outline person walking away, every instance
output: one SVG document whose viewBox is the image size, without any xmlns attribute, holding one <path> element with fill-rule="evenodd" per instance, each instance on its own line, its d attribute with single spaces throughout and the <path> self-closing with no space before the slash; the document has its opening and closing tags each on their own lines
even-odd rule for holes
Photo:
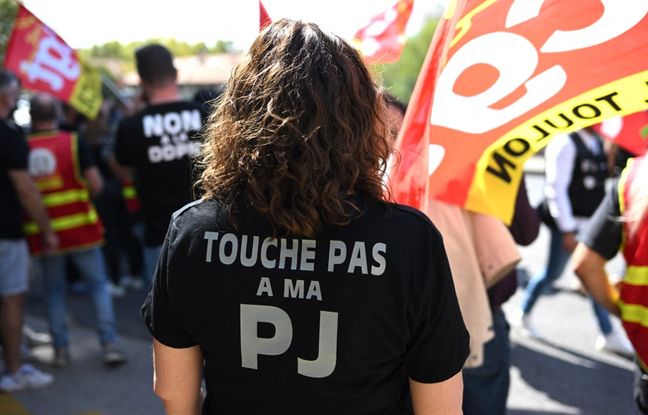
<svg viewBox="0 0 648 415">
<path fill-rule="evenodd" d="M 102 227 L 90 198 L 99 194 L 102 188 L 102 181 L 99 171 L 90 156 L 88 147 L 75 134 L 58 130 L 59 104 L 55 97 L 37 92 L 30 101 L 30 112 L 32 120 L 32 133 L 27 137 L 30 149 L 29 160 L 29 171 L 41 190 L 61 246 L 56 251 L 43 252 L 39 227 L 34 222 L 25 222 L 24 227 L 27 234 L 31 253 L 35 256 L 34 262 L 43 278 L 46 293 L 48 321 L 55 351 L 54 365 L 61 367 L 67 366 L 70 360 L 68 331 L 66 323 L 66 280 L 65 259 L 72 261 L 88 284 L 97 318 L 99 338 L 102 346 L 102 361 L 107 365 L 116 365 L 124 363 L 126 359 L 119 347 L 112 301 L 109 291 L 105 266 L 100 246 L 103 242 Z"/>
<path fill-rule="evenodd" d="M 635 372 L 634 395 L 638 407 L 643 414 L 648 414 L 648 212 L 648 159 L 644 156 L 636 159 L 631 159 L 622 174 L 620 181 L 613 186 L 596 212 L 575 250 L 573 264 L 576 273 L 596 301 L 612 313 L 620 317 L 624 328 L 634 348 L 635 356 Z M 619 286 L 611 284 L 605 269 L 606 262 L 615 256 L 621 250 L 628 266 Z"/>
<path fill-rule="evenodd" d="M 515 324 L 522 329 L 522 334 L 531 337 L 541 337 L 542 335 L 533 322 L 531 313 L 537 301 L 545 290 L 561 275 L 576 245 L 576 235 L 594 212 L 605 195 L 605 181 L 608 175 L 606 158 L 601 138 L 589 127 L 580 131 L 555 137 L 548 145 L 545 152 L 546 179 L 545 186 L 545 200 L 539 209 L 541 217 L 551 231 L 548 260 L 545 269 L 533 277 L 526 286 L 521 304 L 517 314 L 513 316 Z M 594 312 L 601 334 L 596 338 L 595 348 L 622 354 L 630 354 L 632 349 L 623 333 L 612 325 L 608 313 L 593 300 Z"/>
<path fill-rule="evenodd" d="M 483 345 L 483 363 L 478 366 L 464 369 L 464 402 L 463 407 L 464 415 L 506 415 L 506 407 L 510 386 L 510 369 L 511 365 L 509 325 L 501 306 L 514 295 L 517 288 L 517 270 L 514 269 L 496 283 L 488 288 L 487 294 L 492 318 L 492 324 L 494 337 Z M 536 238 L 539 232 L 540 222 L 536 211 L 529 203 L 525 181 L 523 175 L 518 191 L 513 218 L 508 229 L 516 244 L 525 246 L 531 244 Z M 463 256 L 457 262 L 464 261 Z M 492 243 L 496 241 L 493 234 Z"/>
<path fill-rule="evenodd" d="M 96 119 L 88 122 L 84 132 L 80 137 L 86 142 L 91 150 L 92 157 L 95 162 L 103 180 L 103 191 L 93 200 L 105 231 L 103 252 L 108 274 L 110 280 L 109 287 L 112 297 L 122 297 L 125 293 L 127 275 L 123 264 L 129 265 L 130 275 L 138 275 L 133 273 L 133 259 L 130 255 L 133 251 L 137 252 L 139 243 L 133 234 L 126 203 L 122 195 L 122 183 L 113 175 L 108 162 L 113 139 L 109 124 L 109 114 L 112 103 L 105 101 Z M 128 287 L 132 281 L 140 281 L 130 278 Z"/>
<path fill-rule="evenodd" d="M 200 144 L 197 136 L 202 127 L 201 108 L 195 103 L 183 101 L 180 97 L 177 81 L 177 74 L 171 53 L 162 45 L 152 44 L 138 49 L 135 54 L 137 68 L 147 105 L 142 111 L 121 121 L 117 130 L 113 166 L 118 177 L 123 180 L 134 180 L 141 203 L 145 226 L 144 277 L 148 289 L 171 215 L 176 210 L 193 200 L 192 191 L 194 181 L 192 159 L 199 152 Z"/>
<path fill-rule="evenodd" d="M 28 290 L 29 268 L 29 253 L 24 233 L 21 226 L 23 208 L 41 230 L 42 246 L 48 250 L 57 248 L 59 242 L 56 234 L 52 229 L 47 212 L 42 202 L 40 193 L 27 171 L 29 150 L 22 130 L 8 119 L 16 103 L 20 87 L 19 82 L 14 74 L 6 70 L 0 70 L 0 333 L 3 342 L 2 355 L 5 369 L 0 378 L 0 390 L 4 392 L 17 392 L 26 389 L 48 387 L 53 381 L 53 376 L 40 371 L 28 364 L 23 364 L 21 360 L 21 347 L 23 331 L 24 301 Z"/>
</svg>

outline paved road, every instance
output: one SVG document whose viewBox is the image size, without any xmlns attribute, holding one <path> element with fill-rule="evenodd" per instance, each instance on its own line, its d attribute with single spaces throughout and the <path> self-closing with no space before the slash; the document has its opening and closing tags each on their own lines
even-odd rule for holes
<svg viewBox="0 0 648 415">
<path fill-rule="evenodd" d="M 570 290 L 571 283 L 576 277 L 567 269 L 550 292 L 539 300 L 534 309 L 534 318 L 547 341 L 540 341 L 523 338 L 512 329 L 512 387 L 508 402 L 509 414 L 523 415 L 546 414 L 621 415 L 637 414 L 632 399 L 632 363 L 629 359 L 596 351 L 594 345 L 598 330 L 590 300 Z M 523 260 L 520 266 L 521 274 L 532 275 L 542 269 L 547 254 L 549 231 L 543 226 L 537 240 L 531 246 L 520 248 Z M 529 174 L 526 179 L 531 202 L 534 206 L 540 201 L 543 175 Z M 509 316 L 512 310 L 517 307 L 521 299 L 521 289 L 503 308 Z M 618 257 L 608 264 L 609 273 L 619 273 L 622 266 Z M 542 163 L 536 159 L 536 173 L 542 170 Z M 620 324 L 616 317 L 612 323 Z M 527 278 L 522 277 L 521 285 Z"/>
<path fill-rule="evenodd" d="M 589 302 L 583 297 L 568 290 L 570 275 L 565 275 L 556 283 L 556 289 L 539 301 L 535 310 L 540 328 L 549 340 L 543 342 L 521 338 L 513 331 L 512 368 L 512 384 L 508 406 L 510 415 L 578 414 L 589 415 L 631 415 L 636 413 L 631 399 L 632 363 L 627 359 L 595 351 L 593 346 L 597 330 Z M 103 368 L 99 361 L 99 346 L 92 328 L 92 314 L 88 299 L 81 295 L 71 295 L 72 356 L 74 360 L 70 368 L 54 370 L 41 363 L 37 366 L 50 370 L 56 377 L 56 383 L 50 388 L 41 391 L 25 392 L 12 396 L 0 394 L 0 415 L 149 415 L 162 413 L 162 407 L 151 391 L 150 347 L 148 334 L 142 325 L 138 311 L 144 294 L 140 291 L 128 293 L 127 297 L 115 300 L 121 334 L 130 359 L 128 365 L 110 370 Z M 521 249 L 524 260 L 520 267 L 531 274 L 541 268 L 545 258 L 548 233 L 543 228 L 538 239 L 532 246 Z M 45 329 L 44 312 L 41 301 L 36 294 L 29 302 L 28 321 L 36 328 Z M 527 179 L 532 202 L 537 202 L 542 184 L 542 175 L 532 175 Z M 51 350 L 43 348 L 36 351 L 40 361 L 51 359 Z M 504 307 L 507 314 L 519 301 L 519 293 Z M 536 164 L 535 170 L 541 170 L 541 164 Z"/>
</svg>

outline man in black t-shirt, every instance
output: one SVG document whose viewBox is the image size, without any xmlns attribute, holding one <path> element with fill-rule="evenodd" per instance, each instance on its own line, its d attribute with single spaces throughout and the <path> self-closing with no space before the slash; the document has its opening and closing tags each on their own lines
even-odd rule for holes
<svg viewBox="0 0 648 415">
<path fill-rule="evenodd" d="M 199 105 L 181 100 L 176 80 L 177 74 L 170 52 L 164 46 L 153 44 L 139 49 L 136 53 L 137 69 L 141 79 L 141 86 L 148 105 L 144 110 L 123 120 L 118 127 L 114 152 L 115 158 L 115 173 L 122 179 L 134 179 L 142 206 L 145 228 L 144 275 L 147 282 L 151 279 L 167 226 L 172 213 L 192 200 L 192 167 L 191 158 L 199 152 L 197 134 L 203 125 Z"/>
<path fill-rule="evenodd" d="M 32 180 L 27 170 L 29 149 L 22 130 L 7 119 L 16 103 L 19 90 L 19 82 L 13 74 L 4 70 L 0 70 L 0 303 L 0 332 L 3 342 L 3 353 L 5 372 L 0 379 L 0 390 L 8 393 L 30 388 L 44 387 L 52 383 L 53 377 L 37 370 L 29 365 L 21 365 L 20 347 L 22 335 L 23 303 L 28 287 L 28 276 L 29 254 L 22 227 L 22 209 L 24 208 L 42 230 L 44 246 L 49 249 L 57 248 L 58 239 L 52 228 L 38 189 Z"/>
</svg>

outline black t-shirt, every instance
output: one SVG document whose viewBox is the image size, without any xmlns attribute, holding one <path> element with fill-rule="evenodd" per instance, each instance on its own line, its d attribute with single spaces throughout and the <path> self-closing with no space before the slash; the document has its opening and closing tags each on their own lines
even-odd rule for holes
<svg viewBox="0 0 648 415">
<path fill-rule="evenodd" d="M 408 207 L 375 202 L 366 203 L 364 213 L 348 225 L 324 230 L 313 239 L 287 237 L 274 239 L 267 223 L 249 208 L 237 209 L 231 216 L 216 201 L 193 202 L 174 214 L 158 263 L 153 286 L 141 311 L 154 338 L 169 347 L 182 348 L 200 345 L 205 361 L 206 398 L 202 414 L 410 414 L 407 377 L 426 383 L 445 381 L 460 371 L 468 355 L 468 336 L 457 302 L 453 282 L 440 233 L 422 213 Z"/>
<path fill-rule="evenodd" d="M 94 156 L 90 147 L 85 140 L 81 137 L 77 137 L 79 164 L 82 172 L 87 169 L 93 167 L 97 167 L 98 165 L 97 161 Z"/>
<path fill-rule="evenodd" d="M 25 136 L 22 130 L 14 124 L 10 124 L 4 120 L 0 120 L 0 239 L 11 239 L 22 238 L 24 235 L 22 229 L 22 209 L 21 204 L 9 175 L 9 170 L 23 170 L 27 172 L 29 148 L 25 140 Z"/>
<path fill-rule="evenodd" d="M 135 168 L 136 177 L 135 183 L 142 206 L 145 224 L 147 245 L 160 245 L 164 239 L 165 231 L 172 213 L 192 200 L 192 177 L 191 158 L 199 152 L 199 144 L 197 135 L 202 125 L 200 108 L 195 104 L 187 102 L 176 102 L 151 106 L 134 116 L 124 119 L 118 127 L 115 145 L 115 155 L 118 163 Z"/>
<path fill-rule="evenodd" d="M 579 237 L 579 240 L 591 249 L 599 254 L 608 260 L 612 259 L 618 252 L 621 246 L 623 238 L 623 223 L 620 219 L 621 215 L 618 194 L 618 180 L 613 185 L 604 198 L 593 215 L 590 219 L 586 228 Z"/>
</svg>

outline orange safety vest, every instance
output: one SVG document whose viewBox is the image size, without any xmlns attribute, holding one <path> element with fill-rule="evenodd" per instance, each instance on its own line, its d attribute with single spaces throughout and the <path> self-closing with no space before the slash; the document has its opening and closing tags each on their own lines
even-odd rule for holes
<svg viewBox="0 0 648 415">
<path fill-rule="evenodd" d="M 138 213 L 141 209 L 141 205 L 137 193 L 136 189 L 132 181 L 128 180 L 124 180 L 121 184 L 122 184 L 122 196 L 125 202 L 126 208 L 129 213 Z"/>
<path fill-rule="evenodd" d="M 624 223 L 624 233 L 623 252 L 627 265 L 627 269 L 621 285 L 619 306 L 621 311 L 621 318 L 627 334 L 636 351 L 639 362 L 644 369 L 648 369 L 648 218 L 644 217 L 637 230 L 632 236 L 628 236 L 629 224 Z M 636 179 L 640 164 L 648 162 L 646 156 L 629 161 L 628 165 L 622 174 L 619 184 L 619 200 L 622 214 L 629 209 L 633 202 L 629 192 L 630 184 Z M 646 180 L 645 176 L 639 180 Z"/>
<path fill-rule="evenodd" d="M 59 239 L 60 244 L 56 252 L 64 252 L 98 245 L 103 242 L 103 228 L 96 211 L 90 199 L 87 185 L 81 174 L 78 153 L 78 137 L 74 134 L 56 131 L 50 131 L 30 135 L 28 141 L 30 149 L 29 160 L 29 170 L 42 194 L 44 204 L 47 208 L 51 224 Z M 41 231 L 36 223 L 25 218 L 23 226 L 32 255 L 37 255 L 43 252 Z"/>
</svg>

